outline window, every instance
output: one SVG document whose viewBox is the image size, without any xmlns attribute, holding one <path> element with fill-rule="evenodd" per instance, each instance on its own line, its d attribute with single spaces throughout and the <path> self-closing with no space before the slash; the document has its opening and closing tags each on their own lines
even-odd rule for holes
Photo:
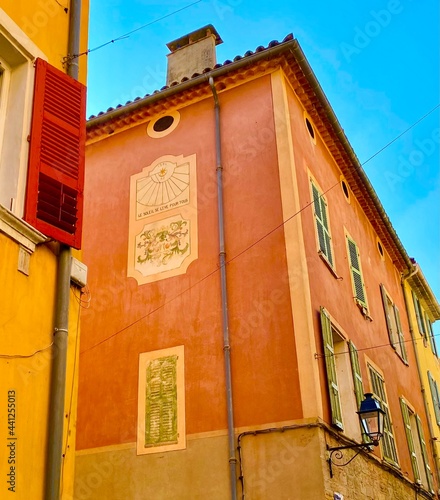
<svg viewBox="0 0 440 500">
<path fill-rule="evenodd" d="M 313 181 L 311 181 L 312 194 L 314 205 L 314 210 L 316 225 L 319 249 L 320 255 L 324 257 L 327 262 L 333 267 L 333 257 L 331 243 L 331 238 L 329 228 L 327 206 L 325 199 Z"/>
<path fill-rule="evenodd" d="M 137 454 L 144 454 L 182 449 L 186 447 L 185 433 L 184 398 L 184 388 L 183 359 L 184 353 L 183 346 L 140 354 L 139 369 L 138 421 Z"/>
<path fill-rule="evenodd" d="M 426 339 L 427 334 L 424 322 L 423 313 L 419 300 L 415 294 L 413 290 L 412 292 L 414 305 L 417 321 L 419 331 L 420 335 L 421 335 Z"/>
<path fill-rule="evenodd" d="M 374 397 L 376 398 L 385 414 L 384 421 L 384 434 L 380 442 L 384 459 L 394 465 L 398 466 L 398 460 L 390 413 L 389 411 L 386 394 L 384 380 L 380 374 L 370 365 L 368 365 L 371 385 L 371 387 Z"/>
<path fill-rule="evenodd" d="M 440 396 L 436 380 L 432 377 L 431 373 L 428 370 L 428 377 L 431 393 L 436 420 L 437 423 L 440 427 Z"/>
<path fill-rule="evenodd" d="M 151 120 L 147 126 L 147 134 L 151 137 L 157 139 L 164 137 L 174 131 L 178 125 L 180 121 L 180 114 L 176 109 L 175 111 L 171 111 L 166 114 L 155 119 Z"/>
<path fill-rule="evenodd" d="M 395 349 L 399 356 L 407 363 L 407 355 L 404 336 L 402 330 L 399 310 L 396 305 L 395 305 L 386 291 L 386 290 L 382 283 L 380 286 L 388 333 L 391 346 Z"/>
<path fill-rule="evenodd" d="M 23 216 L 29 148 L 27 138 L 30 132 L 32 93 L 34 86 L 34 78 L 35 70 L 32 63 L 38 57 L 45 57 L 42 52 L 5 12 L 0 9 L 0 79 L 1 83 L 0 94 L 0 204 L 19 217 Z"/>
<path fill-rule="evenodd" d="M 24 219 L 47 236 L 78 249 L 81 245 L 85 150 L 85 115 L 86 93 L 85 86 L 43 60 L 38 58 L 35 62 L 36 67 L 32 122 L 29 149 L 29 162 Z"/>
<path fill-rule="evenodd" d="M 429 316 L 423 308 L 416 294 L 412 291 L 413 300 L 419 332 L 424 338 L 425 348 L 429 339 L 430 346 L 433 353 L 437 356 L 437 350 L 431 322 Z"/>
<path fill-rule="evenodd" d="M 347 342 L 342 332 L 332 321 L 328 311 L 322 307 L 320 313 L 323 342 L 332 421 L 333 425 L 353 438 L 359 439 L 361 435 L 358 419 L 354 418 L 363 398 L 363 389 L 361 372 L 356 348 L 351 342 Z"/>
<path fill-rule="evenodd" d="M 8 94 L 10 78 L 10 74 L 11 74 L 9 65 L 7 64 L 5 60 L 0 58 L 0 151 L 1 153 L 4 135 L 6 116 L 8 98 Z M 12 209 L 11 204 L 5 208 Z"/>
<path fill-rule="evenodd" d="M 432 352 L 437 356 L 437 350 L 431 321 L 430 321 L 429 317 L 425 311 L 425 321 L 427 332 L 428 337 L 429 339 Z"/>
<path fill-rule="evenodd" d="M 361 267 L 360 256 L 356 243 L 347 235 L 347 247 L 350 267 L 354 297 L 357 303 L 367 309 L 367 301 L 364 281 L 363 279 Z"/>
<path fill-rule="evenodd" d="M 430 491 L 433 491 L 433 475 L 429 463 L 425 440 L 421 421 L 418 415 L 411 409 L 403 398 L 400 398 L 400 402 L 407 440 L 408 447 L 411 459 L 415 482 L 421 484 Z"/>
</svg>

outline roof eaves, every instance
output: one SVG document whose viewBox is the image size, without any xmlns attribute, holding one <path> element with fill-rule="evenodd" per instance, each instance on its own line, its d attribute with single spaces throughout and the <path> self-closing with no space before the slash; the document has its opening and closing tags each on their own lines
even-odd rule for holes
<svg viewBox="0 0 440 500">
<path fill-rule="evenodd" d="M 195 74 L 189 79 L 184 77 L 181 82 L 174 82 L 169 86 L 164 86 L 160 91 L 156 91 L 142 98 L 136 98 L 134 101 L 128 102 L 124 105 L 119 105 L 115 108 L 110 108 L 105 112 L 101 112 L 96 116 L 92 115 L 87 122 L 87 129 L 93 128 L 140 109 L 144 107 L 171 96 L 185 91 L 202 83 L 207 83 L 210 77 L 216 78 L 232 71 L 237 70 L 247 65 L 255 64 L 259 60 L 272 57 L 281 53 L 287 50 L 294 45 L 298 45 L 298 41 L 294 39 L 292 34 L 288 34 L 281 43 L 276 41 L 270 42 L 267 48 L 260 46 L 256 48 L 255 52 L 249 51 L 243 56 L 236 56 L 233 61 L 227 59 L 223 64 L 219 64 L 212 68 L 206 68 L 202 74 Z"/>
</svg>

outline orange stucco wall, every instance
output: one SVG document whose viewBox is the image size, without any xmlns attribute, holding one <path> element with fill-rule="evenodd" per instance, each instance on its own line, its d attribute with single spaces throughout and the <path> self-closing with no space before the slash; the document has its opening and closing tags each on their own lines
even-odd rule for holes
<svg viewBox="0 0 440 500">
<path fill-rule="evenodd" d="M 180 109 L 180 123 L 174 132 L 160 139 L 153 139 L 146 134 L 146 123 L 90 145 L 87 152 L 83 258 L 89 269 L 89 285 L 92 296 L 91 308 L 84 311 L 81 350 L 78 425 L 78 449 L 135 441 L 136 435 L 138 353 L 180 345 L 185 345 L 186 426 L 187 434 L 226 429 L 226 418 L 218 246 L 216 170 L 213 99 L 206 99 Z M 282 227 L 264 237 L 282 222 L 282 217 L 269 76 L 220 94 L 223 154 L 226 245 L 228 281 L 232 368 L 236 427 L 302 418 L 290 301 Z M 198 194 L 198 259 L 189 266 L 186 274 L 139 286 L 133 278 L 126 278 L 129 204 L 129 178 L 164 154 L 181 155 L 196 154 Z"/>
<path fill-rule="evenodd" d="M 310 290 L 315 324 L 316 342 L 322 355 L 322 344 L 319 311 L 321 306 L 326 308 L 357 347 L 365 391 L 370 390 L 367 369 L 367 357 L 383 371 L 401 469 L 412 477 L 412 470 L 398 397 L 405 397 L 414 407 L 425 423 L 423 402 L 402 290 L 399 276 L 388 254 L 382 259 L 378 251 L 376 234 L 352 192 L 348 204 L 340 184 L 340 171 L 318 134 L 314 145 L 304 124 L 303 112 L 293 92 L 289 90 L 289 107 L 295 155 L 301 201 L 303 207 L 311 201 L 309 170 L 320 186 L 328 203 L 329 221 L 332 239 L 336 277 L 318 255 L 314 224 L 314 215 L 312 207 L 303 211 L 302 216 L 308 268 L 311 286 Z M 408 355 L 408 367 L 390 345 L 380 290 L 382 282 L 399 309 Z M 347 251 L 345 229 L 358 245 L 366 289 L 368 308 L 372 321 L 364 318 L 354 300 Z M 331 421 L 328 392 L 323 390 L 322 395 L 326 421 Z M 319 361 L 322 388 L 326 386 L 325 364 L 323 357 Z M 425 439 L 429 436 L 428 427 L 425 426 Z"/>
</svg>

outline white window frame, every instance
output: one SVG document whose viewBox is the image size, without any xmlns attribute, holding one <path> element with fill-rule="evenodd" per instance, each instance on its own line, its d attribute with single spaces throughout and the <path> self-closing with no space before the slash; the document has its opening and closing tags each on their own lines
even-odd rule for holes
<svg viewBox="0 0 440 500">
<path fill-rule="evenodd" d="M 0 57 L 4 65 L 7 78 L 2 87 L 0 94 L 0 204 L 19 217 L 23 216 L 26 189 L 28 158 L 29 144 L 27 140 L 30 132 L 35 70 L 32 62 L 38 57 L 47 61 L 46 56 L 24 32 L 4 11 L 0 8 Z"/>
<path fill-rule="evenodd" d="M 362 380 L 356 348 L 348 339 L 344 331 L 324 307 L 321 307 L 321 332 L 323 340 L 327 380 L 327 385 L 329 393 L 332 424 L 351 438 L 360 441 L 362 437 L 358 419 L 356 417 L 356 413 L 359 409 L 360 402 L 363 398 L 363 391 Z"/>
</svg>

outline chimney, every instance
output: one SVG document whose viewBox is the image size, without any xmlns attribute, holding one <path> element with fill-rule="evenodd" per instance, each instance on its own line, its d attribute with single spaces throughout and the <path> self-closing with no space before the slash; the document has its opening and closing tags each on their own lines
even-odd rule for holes
<svg viewBox="0 0 440 500">
<path fill-rule="evenodd" d="M 216 30 L 212 25 L 208 25 L 167 44 L 171 53 L 167 55 L 168 59 L 167 78 L 166 84 L 169 85 L 174 82 L 180 82 L 184 77 L 191 78 L 194 73 L 201 73 L 207 68 L 213 68 L 216 64 L 216 55 L 215 46 L 223 42 Z"/>
</svg>

